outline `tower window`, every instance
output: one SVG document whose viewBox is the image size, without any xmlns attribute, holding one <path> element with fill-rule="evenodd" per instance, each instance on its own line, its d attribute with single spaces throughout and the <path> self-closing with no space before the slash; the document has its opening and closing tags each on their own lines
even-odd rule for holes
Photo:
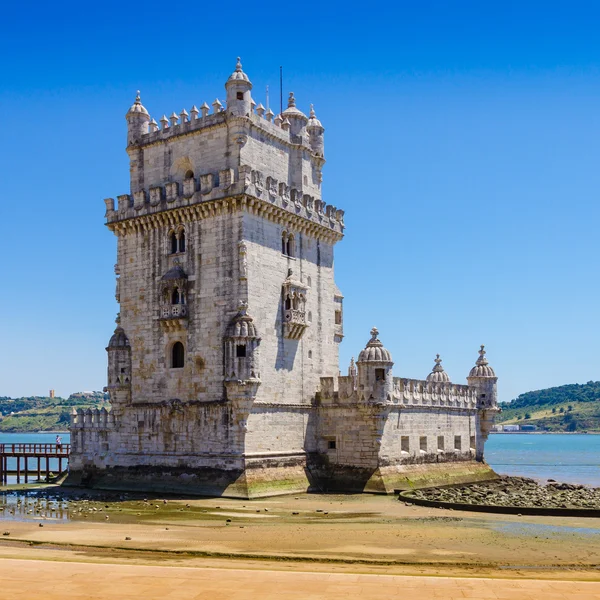
<svg viewBox="0 0 600 600">
<path fill-rule="evenodd" d="M 171 304 L 175 305 L 176 304 L 180 304 L 184 303 L 182 301 L 181 294 L 178 288 L 175 288 L 172 293 L 171 298 Z"/>
<path fill-rule="evenodd" d="M 171 254 L 176 254 L 178 250 L 178 241 L 175 232 L 170 233 L 170 244 Z"/>
<path fill-rule="evenodd" d="M 376 381 L 384 381 L 385 379 L 385 369 L 380 368 L 376 368 L 375 371 L 375 377 Z"/>
<path fill-rule="evenodd" d="M 243 94 L 243 92 L 237 92 L 237 100 L 242 100 L 244 99 Z"/>
<path fill-rule="evenodd" d="M 427 436 L 420 436 L 419 441 L 420 452 L 427 452 Z"/>
<path fill-rule="evenodd" d="M 171 368 L 184 368 L 184 360 L 185 356 L 183 343 L 179 342 L 175 342 L 172 348 L 171 355 Z"/>
<path fill-rule="evenodd" d="M 294 235 L 288 233 L 284 231 L 282 235 L 282 254 L 283 254 L 289 257 L 295 257 L 295 242 Z"/>
<path fill-rule="evenodd" d="M 245 358 L 247 355 L 246 344 L 239 344 L 237 345 L 236 346 L 236 357 L 239 358 Z"/>
<path fill-rule="evenodd" d="M 445 441 L 444 436 L 438 436 L 437 439 L 437 448 L 439 452 L 443 452 L 445 449 Z"/>
<path fill-rule="evenodd" d="M 335 313 L 335 325 L 341 325 L 342 323 L 342 314 L 340 310 L 336 310 Z"/>
<path fill-rule="evenodd" d="M 336 440 L 334 439 L 330 439 L 332 440 L 328 440 L 327 443 L 328 450 L 335 450 L 336 448 Z"/>
<path fill-rule="evenodd" d="M 461 436 L 459 435 L 455 435 L 454 438 L 454 449 L 457 451 L 461 451 Z"/>
<path fill-rule="evenodd" d="M 182 230 L 180 233 L 178 243 L 179 241 L 178 246 L 179 252 L 185 252 L 185 231 Z"/>
<path fill-rule="evenodd" d="M 410 449 L 409 436 L 401 436 L 401 452 L 405 453 L 409 453 Z"/>
<path fill-rule="evenodd" d="M 185 174 L 185 179 L 192 179 L 194 176 L 194 172 L 192 170 L 188 170 Z"/>
</svg>

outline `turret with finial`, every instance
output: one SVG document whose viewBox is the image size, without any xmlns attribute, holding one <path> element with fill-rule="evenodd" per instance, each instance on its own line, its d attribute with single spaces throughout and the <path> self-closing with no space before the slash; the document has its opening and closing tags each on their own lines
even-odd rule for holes
<svg viewBox="0 0 600 600">
<path fill-rule="evenodd" d="M 128 129 L 128 133 L 127 140 L 128 146 L 139 143 L 141 141 L 141 137 L 149 131 L 150 116 L 148 112 L 141 102 L 140 91 L 138 90 L 134 102 L 127 112 L 126 117 Z"/>
<path fill-rule="evenodd" d="M 237 57 L 237 61 L 235 69 L 228 79 L 225 85 L 226 91 L 226 108 L 228 115 L 242 117 L 249 117 L 252 112 L 252 105 L 253 101 L 251 95 L 252 85 L 246 73 L 243 71 L 240 57 Z"/>
</svg>

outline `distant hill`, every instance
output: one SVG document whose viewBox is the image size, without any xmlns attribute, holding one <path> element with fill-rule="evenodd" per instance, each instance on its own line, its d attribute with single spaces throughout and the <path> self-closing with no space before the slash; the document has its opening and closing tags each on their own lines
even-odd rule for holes
<svg viewBox="0 0 600 600">
<path fill-rule="evenodd" d="M 497 419 L 497 423 L 510 424 L 532 424 L 543 430 L 552 431 L 585 432 L 600 432 L 600 382 L 589 381 L 585 384 L 571 384 L 524 393 L 508 403 L 501 403 L 502 412 Z"/>
<path fill-rule="evenodd" d="M 82 392 L 71 395 L 68 399 L 57 397 L 53 398 L 36 396 L 16 398 L 0 397 L 0 432 L 18 432 L 57 431 L 66 430 L 69 425 L 71 412 L 73 407 L 83 408 L 104 406 L 108 404 L 108 397 L 102 392 Z"/>
</svg>

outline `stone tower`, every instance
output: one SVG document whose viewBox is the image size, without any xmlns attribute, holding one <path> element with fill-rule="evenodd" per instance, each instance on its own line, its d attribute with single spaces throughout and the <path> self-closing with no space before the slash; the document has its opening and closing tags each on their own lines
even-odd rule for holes
<svg viewBox="0 0 600 600">
<path fill-rule="evenodd" d="M 264 473 L 275 464 L 279 474 L 305 457 L 309 408 L 323 375 L 338 375 L 338 344 L 342 340 L 341 298 L 333 279 L 333 246 L 343 237 L 343 212 L 321 200 L 324 129 L 311 106 L 310 119 L 297 106 L 293 93 L 283 114 L 275 116 L 252 98 L 252 84 L 239 61 L 225 84 L 226 104 L 214 100 L 212 114 L 207 104 L 162 117 L 159 126 L 142 104 L 139 92 L 127 115 L 127 150 L 130 160 L 130 193 L 105 201 L 107 226 L 117 237 L 117 300 L 120 305 L 119 325 L 107 349 L 109 361 L 108 388 L 115 411 L 116 445 L 127 450 L 111 456 L 115 468 L 147 465 L 156 471 L 184 466 L 195 470 L 199 488 L 215 491 L 234 485 L 245 496 L 246 481 L 239 483 L 239 474 L 256 465 Z M 197 469 L 207 469 L 203 482 Z"/>
<path fill-rule="evenodd" d="M 324 161 L 324 129 L 312 106 L 307 118 L 290 93 L 286 110 L 276 116 L 252 98 L 252 84 L 239 59 L 225 85 L 226 103 L 206 104 L 153 120 L 138 95 L 127 113 L 127 150 L 130 160 L 130 193 L 105 200 L 107 227 L 117 236 L 116 299 L 120 306 L 117 327 L 108 344 L 108 382 L 111 410 L 76 410 L 72 416 L 69 483 L 114 488 L 252 497 L 319 489 L 388 493 L 408 487 L 484 480 L 496 476 L 483 461 L 483 448 L 496 411 L 496 378 L 482 351 L 465 385 L 451 383 L 439 360 L 425 381 L 394 376 L 391 353 L 382 345 L 377 328 L 344 377 L 339 375 L 338 344 L 343 340 L 343 296 L 334 283 L 334 246 L 344 235 L 344 212 L 322 201 L 321 186 Z"/>
</svg>

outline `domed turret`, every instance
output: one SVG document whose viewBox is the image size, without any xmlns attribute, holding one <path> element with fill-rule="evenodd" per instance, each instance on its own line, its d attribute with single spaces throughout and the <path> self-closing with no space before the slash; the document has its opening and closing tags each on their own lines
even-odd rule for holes
<svg viewBox="0 0 600 600">
<path fill-rule="evenodd" d="M 238 57 L 235 70 L 230 76 L 225 84 L 227 104 L 227 113 L 234 116 L 249 116 L 252 111 L 252 99 L 251 94 L 252 84 L 247 75 L 242 69 L 240 57 Z"/>
<path fill-rule="evenodd" d="M 110 339 L 108 344 L 107 351 L 110 349 L 130 347 L 129 339 L 128 339 L 123 328 L 118 325 Z"/>
<path fill-rule="evenodd" d="M 322 157 L 324 155 L 324 129 L 320 121 L 316 117 L 314 107 L 311 103 L 310 116 L 306 127 L 309 137 L 309 143 L 314 153 Z"/>
<path fill-rule="evenodd" d="M 146 108 L 142 105 L 139 91 L 138 91 L 133 105 L 131 106 L 126 114 L 126 118 L 128 126 L 128 145 L 134 144 L 140 141 L 142 135 L 148 133 L 149 129 L 150 116 Z"/>
<path fill-rule="evenodd" d="M 446 383 L 450 382 L 450 378 L 441 365 L 442 361 L 439 354 L 436 354 L 435 365 L 431 373 L 427 376 L 426 381 L 434 383 Z"/>
<path fill-rule="evenodd" d="M 476 364 L 471 370 L 468 377 L 496 377 L 495 373 L 492 367 L 488 363 L 487 359 L 485 357 L 486 352 L 484 349 L 484 345 L 481 345 L 479 352 L 479 357 L 476 362 Z"/>
<path fill-rule="evenodd" d="M 378 338 L 379 332 L 375 326 L 371 331 L 371 338 L 364 349 L 360 353 L 358 359 L 357 364 L 366 362 L 375 363 L 393 364 L 391 355 Z"/>
<path fill-rule="evenodd" d="M 495 417 L 500 410 L 497 406 L 497 378 L 494 371 L 485 357 L 486 352 L 482 344 L 479 351 L 479 357 L 475 365 L 471 370 L 467 379 L 468 385 L 476 391 L 477 397 L 477 424 L 478 434 L 476 438 L 476 460 L 482 461 L 484 453 L 484 444 L 493 425 Z"/>
<path fill-rule="evenodd" d="M 293 92 L 290 92 L 288 100 L 288 107 L 282 114 L 283 119 L 288 121 L 290 130 L 293 135 L 301 135 L 308 121 L 308 117 L 296 107 L 296 101 Z"/>
<path fill-rule="evenodd" d="M 111 402 L 118 402 L 120 397 L 118 391 L 129 388 L 131 383 L 131 348 L 129 340 L 124 330 L 119 323 L 119 318 L 117 318 L 117 325 L 106 349 L 108 356 L 108 383 L 107 387 L 111 397 Z"/>
<path fill-rule="evenodd" d="M 391 396 L 393 388 L 392 368 L 394 364 L 390 352 L 386 349 L 378 338 L 379 331 L 374 327 L 371 331 L 371 338 L 364 349 L 360 353 L 356 363 L 358 368 L 358 389 L 360 398 L 367 401 L 380 402 L 391 401 Z"/>
<path fill-rule="evenodd" d="M 246 301 L 240 303 L 238 312 L 227 327 L 224 343 L 225 347 L 225 384 L 251 381 L 258 384 L 260 379 L 258 364 L 258 347 L 261 338 L 258 333 L 253 320 L 247 311 L 248 306 Z"/>
</svg>

